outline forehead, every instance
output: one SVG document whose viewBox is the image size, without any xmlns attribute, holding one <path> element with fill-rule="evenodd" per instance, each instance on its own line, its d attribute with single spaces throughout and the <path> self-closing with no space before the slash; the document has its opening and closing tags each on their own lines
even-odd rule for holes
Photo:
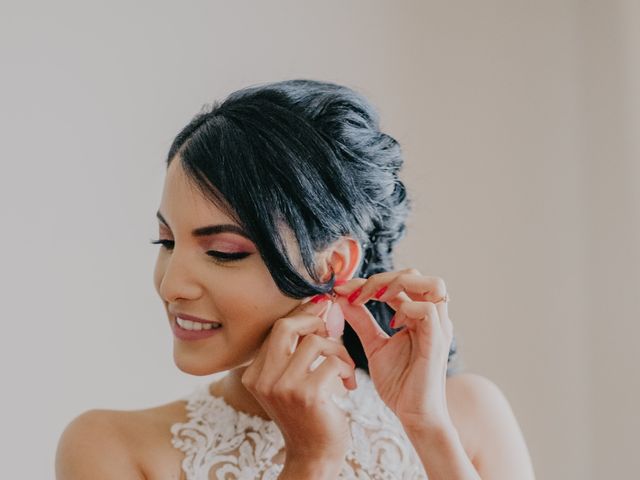
<svg viewBox="0 0 640 480">
<path fill-rule="evenodd" d="M 169 166 L 167 170 L 159 209 L 168 221 L 176 223 L 180 220 L 186 224 L 200 224 L 205 222 L 226 223 L 236 223 L 230 216 L 204 195 L 186 173 L 179 158 L 177 156 Z"/>
<path fill-rule="evenodd" d="M 180 228 L 191 229 L 206 225 L 224 223 L 239 225 L 235 220 L 206 197 L 202 193 L 188 176 L 177 155 L 167 170 L 159 210 L 168 222 L 172 228 Z M 279 232 L 285 244 L 286 249 L 293 257 L 294 265 L 302 265 L 302 260 L 294 232 L 282 222 L 279 222 Z"/>
</svg>

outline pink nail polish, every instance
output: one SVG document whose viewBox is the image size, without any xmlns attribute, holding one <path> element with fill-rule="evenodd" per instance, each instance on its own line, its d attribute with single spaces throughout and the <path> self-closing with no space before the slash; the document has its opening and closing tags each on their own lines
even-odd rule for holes
<svg viewBox="0 0 640 480">
<path fill-rule="evenodd" d="M 387 288 L 387 286 L 384 286 L 375 293 L 374 297 L 378 299 L 386 292 Z"/>
<path fill-rule="evenodd" d="M 350 294 L 348 298 L 349 303 L 353 303 L 362 291 L 362 287 L 360 288 L 359 288 Z"/>
<path fill-rule="evenodd" d="M 310 302 L 318 304 L 316 303 L 319 303 L 328 300 L 329 297 L 323 294 L 319 294 L 311 298 Z"/>
</svg>

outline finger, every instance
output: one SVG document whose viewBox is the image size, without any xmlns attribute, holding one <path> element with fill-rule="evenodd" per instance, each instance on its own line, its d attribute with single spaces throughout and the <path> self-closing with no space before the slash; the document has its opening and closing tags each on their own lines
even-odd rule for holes
<svg viewBox="0 0 640 480">
<path fill-rule="evenodd" d="M 429 317 L 439 323 L 439 318 L 436 306 L 431 302 L 408 301 L 401 304 L 394 317 L 393 321 L 394 325 L 393 327 L 395 330 L 404 326 L 415 331 L 418 329 L 418 323 L 425 320 Z"/>
<path fill-rule="evenodd" d="M 326 357 L 333 356 L 337 356 L 350 365 L 355 368 L 355 363 L 350 356 L 344 345 L 320 336 L 311 334 L 304 337 L 300 343 L 294 354 L 290 357 L 288 365 L 283 374 L 294 381 L 300 381 L 304 379 L 311 370 L 311 366 L 315 362 L 319 355 Z"/>
<path fill-rule="evenodd" d="M 257 368 L 261 368 L 259 382 L 263 385 L 273 385 L 282 375 L 289 362 L 289 357 L 294 353 L 299 337 L 321 331 L 325 331 L 324 321 L 320 317 L 299 312 L 290 317 L 285 317 L 278 320 L 272 328 L 269 340 L 269 344 L 264 357 L 262 365 Z"/>
<path fill-rule="evenodd" d="M 417 337 L 418 351 L 426 358 L 432 354 L 434 346 L 442 354 L 448 356 L 450 350 L 453 337 L 453 326 L 448 316 L 447 303 L 418 302 L 410 301 L 400 307 L 397 312 L 393 322 L 396 329 L 404 327 L 409 330 L 417 333 Z M 444 346 L 442 342 L 444 339 Z"/>
<path fill-rule="evenodd" d="M 437 309 L 441 324 L 443 330 L 447 336 L 450 344 L 453 336 L 453 324 L 449 316 L 448 309 L 448 302 L 440 302 L 435 304 Z"/>
<path fill-rule="evenodd" d="M 336 356 L 329 356 L 312 372 L 308 375 L 305 384 L 315 399 L 319 394 L 323 393 L 327 394 L 335 389 L 335 384 L 336 380 L 341 379 L 345 388 L 353 390 L 357 388 L 355 370 L 352 366 Z"/>
<path fill-rule="evenodd" d="M 405 324 L 412 325 L 417 328 L 417 322 L 421 321 L 425 316 L 429 316 L 436 320 L 438 325 L 442 331 L 444 333 L 448 336 L 452 333 L 453 327 L 452 323 L 448 316 L 448 310 L 447 303 L 418 302 L 410 301 L 403 309 L 403 317 Z M 421 315 L 423 311 L 426 311 L 425 315 Z"/>
<path fill-rule="evenodd" d="M 402 303 L 408 301 L 413 301 L 405 292 L 401 291 L 395 297 L 386 299 L 385 303 L 387 303 L 393 310 L 397 310 Z M 348 301 L 348 297 L 344 297 Z M 339 298 L 341 297 L 336 297 Z"/>
<path fill-rule="evenodd" d="M 433 358 L 434 353 L 437 356 L 444 353 L 446 338 L 440 324 L 437 308 L 432 302 L 416 302 L 412 301 L 400 307 L 397 317 L 400 326 L 404 324 L 410 334 L 412 339 L 417 347 L 415 351 L 424 359 Z"/>
<path fill-rule="evenodd" d="M 340 296 L 347 296 L 356 290 L 364 285 L 368 280 L 367 278 L 354 277 L 342 284 L 334 286 L 333 291 Z"/>
<path fill-rule="evenodd" d="M 394 297 L 386 299 L 385 303 L 389 305 L 393 310 L 397 311 L 402 303 L 413 301 L 403 290 Z"/>
<path fill-rule="evenodd" d="M 363 347 L 366 356 L 369 357 L 379 348 L 385 343 L 389 336 L 379 325 L 373 316 L 365 306 L 355 306 L 349 303 L 346 297 L 336 297 L 336 301 L 342 309 L 345 319 L 353 329 L 358 337 Z"/>
<path fill-rule="evenodd" d="M 386 284 L 390 283 L 399 272 L 392 271 L 390 272 L 381 272 L 373 275 L 367 279 L 359 278 L 354 278 L 341 285 L 334 287 L 334 291 L 339 295 L 349 299 L 351 294 L 358 292 L 358 298 L 362 295 L 364 296 L 373 291 L 373 298 L 377 299 L 375 295 L 384 293 Z M 395 311 L 400 303 L 410 299 L 404 292 L 400 292 L 399 294 L 393 297 L 386 296 L 385 302 L 391 306 Z M 366 303 L 367 302 L 350 302 L 355 305 Z M 409 270 L 418 272 L 414 269 L 407 269 Z M 377 288 L 382 284 L 383 288 Z M 366 290 L 362 293 L 365 288 Z"/>
<path fill-rule="evenodd" d="M 332 301 L 326 301 L 329 297 L 318 303 L 309 301 L 300 304 L 289 312 L 286 316 L 276 322 L 280 321 L 285 318 L 294 318 L 304 316 L 314 315 L 321 319 L 323 324 L 319 324 L 316 330 L 310 332 L 306 329 L 305 332 L 310 333 L 316 333 L 323 336 L 328 336 L 328 331 L 326 327 L 327 315 L 328 311 L 332 304 Z M 300 340 L 299 334 L 295 341 L 294 339 L 290 346 L 290 353 L 293 353 Z M 275 327 L 275 322 L 271 330 Z"/>
<path fill-rule="evenodd" d="M 289 317 L 294 315 L 298 313 L 304 313 L 321 316 L 328 305 L 327 301 L 330 297 L 323 297 L 321 302 L 312 301 L 314 297 L 309 297 L 307 300 L 299 304 L 285 315 Z"/>
<path fill-rule="evenodd" d="M 393 321 L 394 325 L 394 329 L 405 327 L 413 331 L 421 331 L 421 329 L 429 329 L 434 328 L 438 329 L 449 342 L 452 337 L 453 326 L 448 316 L 446 303 L 440 304 L 435 304 L 431 302 L 419 302 L 411 301 L 402 305 L 397 312 Z"/>
<path fill-rule="evenodd" d="M 423 302 L 433 306 L 428 309 L 427 315 L 430 315 L 437 319 L 437 325 L 450 344 L 453 336 L 453 325 L 449 317 L 448 310 L 448 302 L 439 302 L 435 303 L 431 302 Z M 419 315 L 417 312 L 412 318 Z M 415 303 L 424 303 L 422 302 L 412 302 Z M 411 318 L 409 318 L 410 322 Z"/>
<path fill-rule="evenodd" d="M 385 285 L 391 281 L 394 277 L 398 275 L 397 271 L 382 272 L 372 275 L 366 279 L 353 279 L 338 287 L 334 287 L 334 291 L 340 295 L 347 297 L 350 303 L 357 305 L 362 305 Z"/>
<path fill-rule="evenodd" d="M 259 349 L 257 354 L 249 366 L 245 370 L 241 378 L 241 381 L 246 388 L 252 391 L 255 391 L 255 386 L 261 375 L 264 365 L 267 352 L 268 353 L 271 336 L 269 332 Z"/>
<path fill-rule="evenodd" d="M 260 379 L 268 351 L 271 347 L 273 335 L 273 329 L 275 325 L 280 319 L 275 322 L 259 350 L 253 361 L 247 368 L 243 374 L 241 380 L 244 386 L 249 389 L 253 389 L 259 377 Z M 303 316 L 308 319 L 306 325 L 312 324 L 319 326 L 311 333 L 319 333 L 324 335 L 328 335 L 324 326 L 324 318 L 326 315 L 327 302 L 316 304 L 309 302 L 305 302 L 290 311 L 289 315 L 294 316 Z M 296 335 L 295 340 L 291 340 L 289 347 L 289 353 L 293 353 L 298 342 Z M 313 318 L 309 317 L 315 315 L 322 319 L 322 326 Z M 307 332 L 312 327 L 307 327 Z"/>
<path fill-rule="evenodd" d="M 424 276 L 410 272 L 406 272 L 398 275 L 388 284 L 386 290 L 378 298 L 379 301 L 384 301 L 395 296 L 400 292 L 404 291 L 412 300 L 419 301 L 428 301 L 435 302 L 441 300 L 447 293 L 447 287 L 443 279 L 439 277 L 429 276 Z"/>
<path fill-rule="evenodd" d="M 373 299 L 384 301 L 395 297 L 400 291 L 406 291 L 411 299 L 422 301 L 437 301 L 446 294 L 446 285 L 440 277 L 424 276 L 415 268 L 408 268 L 400 271 L 381 272 L 371 276 L 363 282 L 361 278 L 359 282 L 348 282 L 344 285 L 334 288 L 337 293 L 347 296 L 350 302 L 356 305 L 362 305 Z"/>
</svg>

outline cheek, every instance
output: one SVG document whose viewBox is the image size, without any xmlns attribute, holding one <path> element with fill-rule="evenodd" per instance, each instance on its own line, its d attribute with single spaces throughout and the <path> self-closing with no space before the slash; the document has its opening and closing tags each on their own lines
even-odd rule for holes
<svg viewBox="0 0 640 480">
<path fill-rule="evenodd" d="M 277 287 L 270 275 L 262 273 L 262 275 L 230 275 L 219 285 L 217 293 L 214 297 L 220 299 L 216 302 L 222 316 L 230 321 L 234 328 L 244 326 L 253 330 L 257 334 L 272 326 L 277 319 L 284 316 L 300 302 L 285 296 Z"/>
</svg>

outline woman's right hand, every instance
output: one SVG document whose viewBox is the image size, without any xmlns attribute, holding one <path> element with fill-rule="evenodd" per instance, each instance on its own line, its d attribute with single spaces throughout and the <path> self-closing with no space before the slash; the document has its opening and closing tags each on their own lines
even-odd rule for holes
<svg viewBox="0 0 640 480">
<path fill-rule="evenodd" d="M 351 443 L 350 431 L 345 413 L 332 401 L 331 394 L 356 388 L 355 365 L 344 345 L 329 336 L 325 323 L 329 308 L 341 308 L 328 301 L 314 303 L 309 301 L 298 306 L 286 316 L 276 321 L 254 360 L 242 374 L 242 383 L 277 424 L 285 440 L 286 458 L 285 464 L 297 464 L 325 462 L 341 463 Z M 312 372 L 310 367 L 320 354 L 326 357 Z"/>
</svg>

